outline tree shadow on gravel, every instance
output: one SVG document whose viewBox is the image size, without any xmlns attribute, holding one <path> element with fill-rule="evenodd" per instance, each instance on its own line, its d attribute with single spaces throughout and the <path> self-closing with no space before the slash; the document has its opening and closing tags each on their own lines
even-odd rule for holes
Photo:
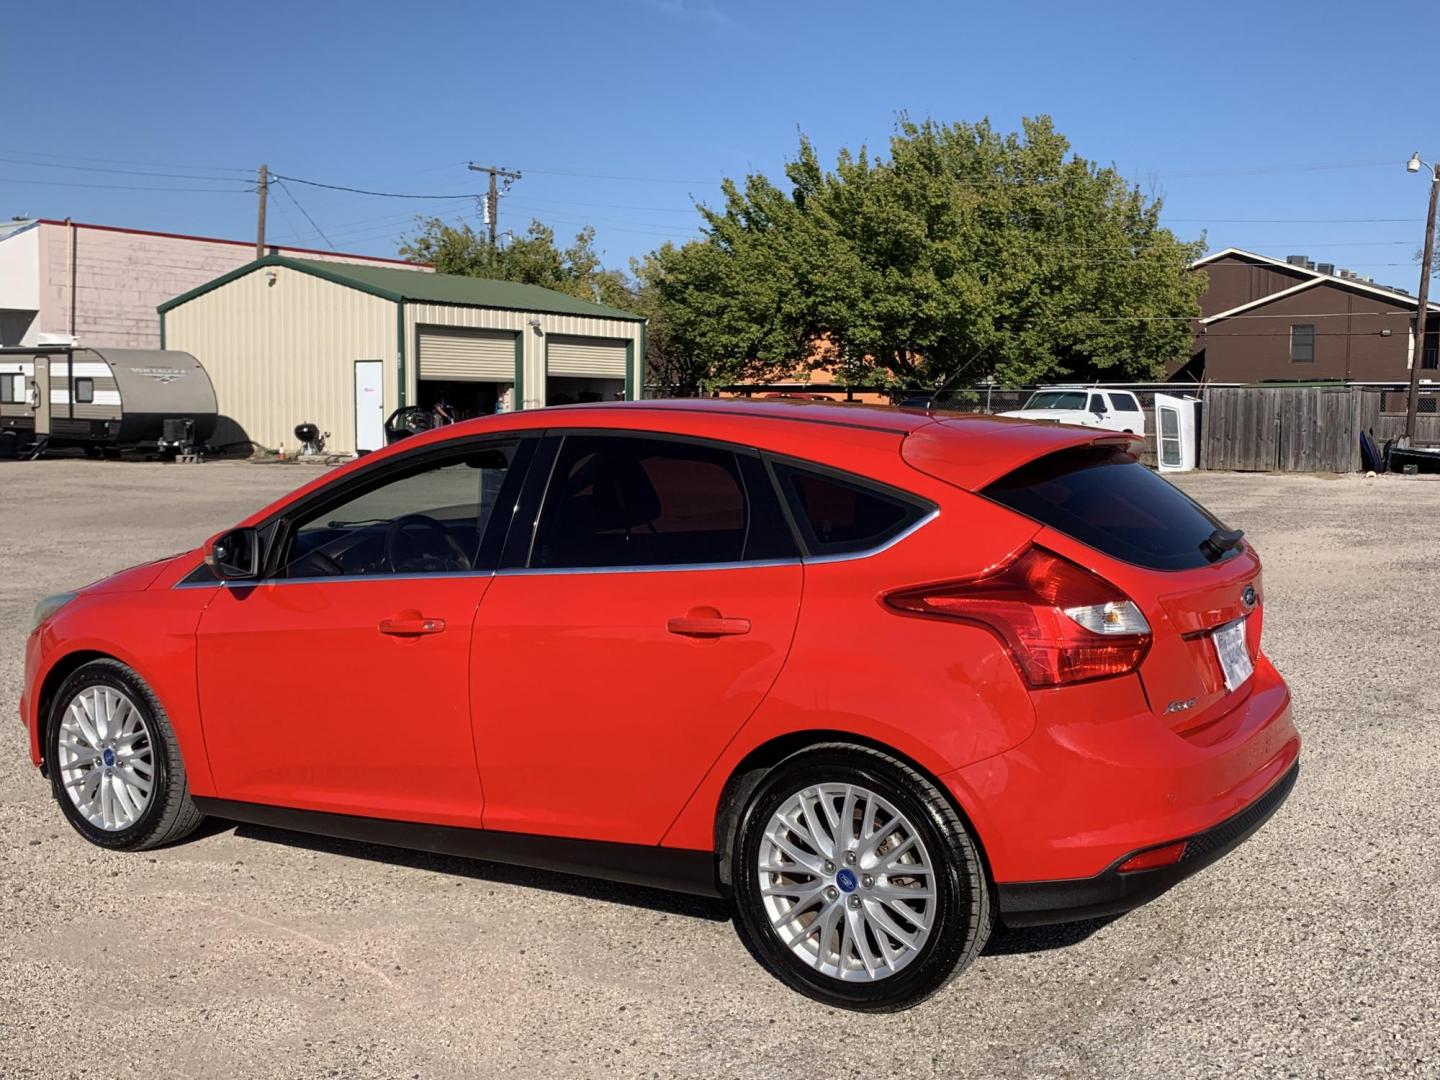
<svg viewBox="0 0 1440 1080">
<path fill-rule="evenodd" d="M 538 889 L 683 916 L 719 922 L 731 920 L 730 907 L 721 900 L 609 881 L 423 851 L 327 837 L 266 826 L 222 822 L 217 832 L 232 827 L 237 837 L 264 841 L 321 853 L 337 855 L 488 882 Z"/>
</svg>

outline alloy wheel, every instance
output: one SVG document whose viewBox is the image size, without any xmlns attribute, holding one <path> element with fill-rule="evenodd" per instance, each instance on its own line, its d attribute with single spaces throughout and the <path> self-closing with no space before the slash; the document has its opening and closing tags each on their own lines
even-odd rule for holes
<svg viewBox="0 0 1440 1080">
<path fill-rule="evenodd" d="M 56 767 L 63 788 L 80 814 L 95 828 L 117 833 L 136 825 L 148 807 L 155 784 L 155 755 L 152 737 L 144 715 L 128 695 L 112 686 L 100 684 L 84 687 L 69 700 L 59 724 Z"/>
<path fill-rule="evenodd" d="M 872 982 L 889 977 L 913 962 L 930 938 L 938 910 L 936 871 L 920 830 L 890 802 L 865 787 L 841 782 L 806 786 L 780 803 L 771 816 L 760 840 L 757 865 L 760 893 L 772 930 L 795 955 L 818 973 L 849 982 Z"/>
</svg>

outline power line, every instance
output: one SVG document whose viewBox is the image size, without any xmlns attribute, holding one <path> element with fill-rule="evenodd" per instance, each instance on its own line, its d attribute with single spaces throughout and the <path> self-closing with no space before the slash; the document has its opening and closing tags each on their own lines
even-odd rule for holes
<svg viewBox="0 0 1440 1080">
<path fill-rule="evenodd" d="M 46 178 L 20 178 L 0 176 L 0 182 L 35 185 L 112 190 L 175 192 L 229 193 L 248 194 L 253 193 L 253 188 L 215 188 L 160 186 L 120 185 L 59 181 Z"/>
<path fill-rule="evenodd" d="M 320 182 L 274 173 L 273 177 L 278 180 L 284 180 L 313 187 L 375 197 L 394 198 L 413 200 L 449 200 L 482 198 L 484 194 L 472 192 L 459 194 L 411 194 L 377 191 Z"/>
<path fill-rule="evenodd" d="M 723 178 L 712 177 L 704 179 L 692 178 L 644 177 L 589 173 L 576 171 L 527 168 L 526 171 L 537 174 L 626 182 L 701 184 L 719 184 Z"/>
<path fill-rule="evenodd" d="M 1386 158 L 1335 162 L 1297 163 L 1241 167 L 1226 169 L 1190 170 L 1159 172 L 1156 176 L 1176 178 L 1204 178 L 1228 176 L 1265 175 L 1271 174 L 1385 167 L 1392 167 L 1398 164 L 1395 160 Z"/>
<path fill-rule="evenodd" d="M 1161 214 L 1165 221 L 1177 223 L 1242 223 L 1251 224 L 1255 223 L 1272 224 L 1312 224 L 1363 223 L 1367 224 L 1388 223 L 1419 224 L 1422 219 L 1416 218 L 1280 218 L 1272 219 L 1250 218 L 1185 218 L 1171 217 Z"/>
<path fill-rule="evenodd" d="M 30 167 L 122 175 L 144 176 L 163 178 L 199 180 L 215 183 L 233 183 L 237 178 L 227 177 L 205 176 L 192 173 L 182 173 L 125 169 L 104 168 L 91 166 L 36 162 L 10 157 L 0 157 L 0 161 L 12 164 L 19 164 Z M 38 182 L 51 182 L 47 180 Z"/>
<path fill-rule="evenodd" d="M 319 236 L 333 251 L 338 251 L 335 245 L 314 220 L 304 207 L 293 194 L 287 183 L 282 179 L 277 178 L 279 185 Z"/>
<path fill-rule="evenodd" d="M 248 176 L 254 170 L 232 166 L 225 167 L 204 165 L 163 163 L 48 153 L 18 149 L 12 149 L 8 152 L 29 157 L 53 158 L 65 161 L 80 161 L 107 164 L 135 165 L 152 168 L 167 169 L 183 169 L 240 173 Z"/>
</svg>

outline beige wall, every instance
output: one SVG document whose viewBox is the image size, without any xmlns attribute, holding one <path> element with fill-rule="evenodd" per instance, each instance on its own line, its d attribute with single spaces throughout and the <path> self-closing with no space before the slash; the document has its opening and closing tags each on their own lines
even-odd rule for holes
<svg viewBox="0 0 1440 1080">
<path fill-rule="evenodd" d="M 522 334 L 523 360 L 523 398 L 520 408 L 532 408 L 545 406 L 545 343 L 550 334 L 627 340 L 633 343 L 631 362 L 633 385 L 643 386 L 643 353 L 639 341 L 642 324 L 636 321 L 549 314 L 447 305 L 410 303 L 406 305 L 406 372 L 409 401 L 418 400 L 415 358 L 418 354 L 418 325 L 448 326 L 515 331 Z M 530 319 L 540 319 L 539 332 L 530 326 Z"/>
<path fill-rule="evenodd" d="M 160 344 L 157 306 L 253 260 L 254 244 L 79 224 L 75 225 L 75 335 L 82 346 L 159 348 Z M 5 263 L 5 290 L 35 297 L 38 313 L 21 344 L 32 345 L 41 333 L 69 333 L 71 297 L 70 226 L 44 220 L 33 228 L 0 241 L 0 252 L 34 248 L 27 267 L 12 269 Z M 427 272 L 430 268 L 352 255 L 314 252 L 270 246 L 268 252 L 312 259 L 363 264 L 399 265 Z M 0 302 L 0 308 L 19 306 Z"/>
<path fill-rule="evenodd" d="M 299 449 L 292 431 L 297 424 L 310 421 L 331 434 L 326 448 L 338 452 L 354 452 L 354 363 L 359 360 L 381 360 L 385 362 L 383 383 L 386 415 L 397 407 L 397 304 L 284 267 L 259 268 L 165 313 L 166 347 L 191 352 L 208 371 L 215 388 L 222 423 L 215 443 L 248 438 L 269 448 Z"/>
</svg>

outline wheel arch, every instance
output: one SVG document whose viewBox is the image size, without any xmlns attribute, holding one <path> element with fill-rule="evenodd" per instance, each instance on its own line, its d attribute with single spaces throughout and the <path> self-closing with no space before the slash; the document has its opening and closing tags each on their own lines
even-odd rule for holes
<svg viewBox="0 0 1440 1080">
<path fill-rule="evenodd" d="M 62 685 L 76 671 L 95 660 L 110 660 L 123 663 L 119 658 L 104 652 L 92 649 L 79 649 L 62 656 L 53 663 L 43 678 L 36 701 L 36 730 L 41 756 L 40 770 L 42 775 L 48 778 L 48 758 L 46 754 L 52 721 L 52 711 L 55 699 Z"/>
<path fill-rule="evenodd" d="M 975 826 L 973 817 L 952 791 L 933 771 L 904 752 L 879 740 L 844 730 L 815 729 L 784 733 L 752 748 L 732 769 L 722 788 L 715 815 L 714 840 L 717 879 L 723 892 L 728 894 L 732 886 L 731 860 L 744 809 L 751 795 L 766 775 L 786 759 L 823 746 L 850 746 L 877 751 L 902 762 L 933 784 L 955 811 L 970 834 L 978 851 L 987 882 L 992 890 L 994 879 L 983 840 Z"/>
</svg>

